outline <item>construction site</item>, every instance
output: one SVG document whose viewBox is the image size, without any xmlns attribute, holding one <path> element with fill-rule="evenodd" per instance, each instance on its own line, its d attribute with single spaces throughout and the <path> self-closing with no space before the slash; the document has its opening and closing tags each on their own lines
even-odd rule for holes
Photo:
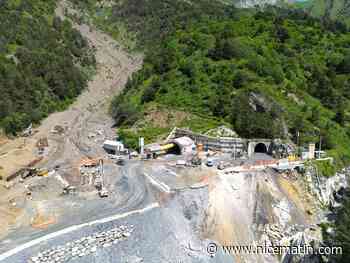
<svg viewBox="0 0 350 263">
<path fill-rule="evenodd" d="M 38 127 L 29 127 L 19 138 L 3 140 L 0 145 L 0 262 L 16 263 L 32 262 L 201 262 L 289 262 L 288 255 L 249 254 L 231 255 L 219 250 L 215 253 L 208 253 L 207 246 L 212 242 L 219 244 L 248 245 L 254 242 L 265 243 L 295 244 L 302 241 L 312 244 L 319 244 L 322 238 L 320 224 L 326 220 L 327 212 L 322 207 L 337 206 L 336 195 L 347 186 L 348 169 L 331 178 L 320 178 L 313 160 L 333 162 L 312 143 L 299 153 L 295 144 L 277 139 L 248 139 L 233 137 L 215 137 L 195 133 L 187 129 L 174 128 L 166 140 L 144 145 L 144 139 L 140 138 L 139 149 L 129 149 L 119 140 L 107 107 L 110 97 L 121 90 L 132 73 L 139 69 L 142 63 L 142 56 L 132 56 L 118 46 L 117 42 L 107 35 L 85 24 L 72 24 L 97 48 L 98 71 L 85 92 L 65 111 L 52 114 Z M 65 9 L 75 10 L 62 0 L 56 11 L 57 15 L 66 20 Z"/>
<path fill-rule="evenodd" d="M 0 260 L 7 262 L 69 262 L 75 260 L 79 262 L 116 262 L 126 262 L 159 262 L 159 258 L 168 261 L 175 258 L 185 262 L 232 262 L 232 256 L 219 251 L 214 257 L 206 251 L 207 245 L 213 241 L 223 244 L 249 244 L 255 242 L 267 242 L 289 244 L 305 238 L 310 243 L 321 241 L 321 233 L 318 224 L 325 219 L 320 205 L 336 205 L 333 194 L 346 186 L 345 176 L 347 171 L 327 182 L 318 177 L 315 167 L 309 164 L 311 160 L 319 157 L 313 144 L 309 146 L 308 154 L 303 154 L 304 158 L 297 157 L 295 145 L 284 143 L 279 140 L 254 139 L 250 140 L 226 137 L 216 138 L 175 128 L 165 141 L 146 145 L 141 137 L 138 152 L 127 148 L 108 133 L 107 128 L 95 128 L 97 132 L 88 131 L 78 138 L 87 144 L 76 150 L 78 158 L 67 159 L 63 154 L 58 158 L 57 148 L 51 148 L 51 142 L 59 141 L 59 136 L 66 137 L 67 130 L 51 133 L 47 140 L 39 139 L 38 159 L 2 180 L 6 190 L 1 198 L 4 215 L 2 219 Z M 235 255 L 235 259 L 241 262 L 280 262 L 278 257 L 270 255 Z M 321 157 L 323 161 L 332 162 L 331 158 Z M 168 244 L 159 246 L 165 239 Z"/>
</svg>

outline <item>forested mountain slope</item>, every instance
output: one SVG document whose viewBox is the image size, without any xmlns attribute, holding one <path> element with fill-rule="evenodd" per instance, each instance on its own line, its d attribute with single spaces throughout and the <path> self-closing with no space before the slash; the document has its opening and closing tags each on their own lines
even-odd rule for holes
<svg viewBox="0 0 350 263">
<path fill-rule="evenodd" d="M 95 0 L 70 0 L 79 8 L 86 11 L 87 15 L 77 19 L 92 19 L 95 24 L 105 31 L 109 33 L 123 43 L 127 47 L 131 49 L 140 48 L 147 46 L 153 46 L 161 41 L 171 32 L 179 28 L 183 28 L 188 26 L 199 19 L 213 19 L 227 16 L 233 6 L 226 4 L 232 0 L 225 1 L 199 0 L 194 1 L 152 0 L 153 1 L 143 0 L 113 1 L 108 2 Z"/>
<path fill-rule="evenodd" d="M 149 139 L 166 131 L 153 123 L 147 123 L 147 115 L 156 108 L 160 111 L 171 109 L 193 114 L 203 131 L 214 123 L 223 123 L 231 125 L 242 137 L 275 137 L 296 139 L 295 135 L 299 132 L 301 143 L 318 142 L 320 135 L 323 140 L 323 146 L 341 163 L 350 161 L 350 154 L 347 146 L 350 142 L 349 135 L 349 96 L 350 34 L 335 24 L 324 24 L 302 12 L 277 9 L 264 12 L 242 12 L 231 8 L 225 16 L 208 19 L 202 17 L 185 27 L 181 26 L 168 35 L 158 48 L 148 49 L 143 69 L 133 77 L 122 95 L 115 99 L 112 110 L 118 124 L 126 127 L 141 127 L 140 131 Z M 127 139 L 133 136 L 131 130 L 125 133 Z M 191 122 L 179 124 L 191 126 Z"/>
<path fill-rule="evenodd" d="M 87 44 L 86 40 L 67 22 L 63 22 L 54 16 L 54 11 L 56 4 L 56 0 L 10 0 L 0 2 L 0 105 L 0 127 L 8 133 L 14 133 L 24 128 L 33 122 L 37 122 L 51 112 L 62 109 L 77 96 L 86 85 L 87 75 L 83 73 L 90 67 L 94 66 L 94 57 Z"/>
</svg>

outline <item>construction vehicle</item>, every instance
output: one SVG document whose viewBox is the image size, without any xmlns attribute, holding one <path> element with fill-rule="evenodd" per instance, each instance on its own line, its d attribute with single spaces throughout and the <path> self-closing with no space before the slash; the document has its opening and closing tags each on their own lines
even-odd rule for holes
<svg viewBox="0 0 350 263">
<path fill-rule="evenodd" d="M 46 169 L 39 169 L 41 170 L 37 170 L 36 173 L 37 176 L 46 177 L 49 175 L 49 171 Z"/>
<path fill-rule="evenodd" d="M 62 194 L 64 195 L 75 194 L 77 193 L 77 191 L 76 187 L 69 185 L 65 187 L 64 186 Z"/>
<path fill-rule="evenodd" d="M 178 160 L 177 159 L 176 166 L 186 166 L 186 161 L 184 160 Z"/>
<path fill-rule="evenodd" d="M 20 174 L 21 178 L 22 179 L 26 179 L 26 178 L 35 176 L 35 169 L 31 168 L 32 169 L 24 168 L 22 169 L 18 172 Z"/>
<path fill-rule="evenodd" d="M 22 133 L 21 135 L 24 137 L 28 137 L 32 135 L 33 135 L 32 122 Z"/>
<path fill-rule="evenodd" d="M 206 165 L 209 167 L 211 167 L 215 164 L 214 163 L 212 158 L 208 158 L 207 161 Z"/>
<path fill-rule="evenodd" d="M 100 191 L 99 190 L 99 195 L 101 198 L 105 198 L 109 196 L 109 193 L 107 189 L 103 187 L 102 187 Z"/>
<path fill-rule="evenodd" d="M 222 161 L 220 161 L 217 167 L 219 171 L 220 170 L 224 170 L 226 167 L 225 163 Z"/>
</svg>

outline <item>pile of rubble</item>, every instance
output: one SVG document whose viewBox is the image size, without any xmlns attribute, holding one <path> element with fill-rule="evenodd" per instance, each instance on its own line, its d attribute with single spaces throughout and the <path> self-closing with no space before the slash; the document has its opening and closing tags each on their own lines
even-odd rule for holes
<svg viewBox="0 0 350 263">
<path fill-rule="evenodd" d="M 84 237 L 76 241 L 70 242 L 63 246 L 55 247 L 45 251 L 41 252 L 37 255 L 32 257 L 27 261 L 30 263 L 39 263 L 50 262 L 61 263 L 66 262 L 95 253 L 97 249 L 102 247 L 104 248 L 109 247 L 130 236 L 133 231 L 133 226 L 128 227 L 123 225 L 107 231 L 96 233 L 92 235 Z"/>
<path fill-rule="evenodd" d="M 223 125 L 224 126 L 220 126 L 214 129 L 209 130 L 205 135 L 216 137 L 230 137 L 237 138 L 239 137 L 237 133 L 233 130 Z"/>
</svg>

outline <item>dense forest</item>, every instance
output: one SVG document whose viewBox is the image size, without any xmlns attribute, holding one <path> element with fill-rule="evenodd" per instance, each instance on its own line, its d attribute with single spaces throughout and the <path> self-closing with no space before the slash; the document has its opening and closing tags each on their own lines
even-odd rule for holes
<svg viewBox="0 0 350 263">
<path fill-rule="evenodd" d="M 126 47 L 132 50 L 142 50 L 146 47 L 152 47 L 161 42 L 171 33 L 180 28 L 185 28 L 201 19 L 217 19 L 221 17 L 225 17 L 230 14 L 232 9 L 234 9 L 233 5 L 229 5 L 223 4 L 223 1 L 201 0 L 191 1 L 155 0 L 150 1 L 146 0 L 137 0 L 119 1 L 111 2 L 114 4 L 106 4 L 109 2 L 94 0 L 70 0 L 79 8 L 86 11 L 87 16 L 78 18 L 83 19 L 91 18 L 96 25 L 113 36 Z"/>
<path fill-rule="evenodd" d="M 95 62 L 93 54 L 86 41 L 77 30 L 74 30 L 69 22 L 63 21 L 54 16 L 56 0 L 10 0 L 0 2 L 0 94 L 0 127 L 8 134 L 14 134 L 26 127 L 31 123 L 36 123 L 53 111 L 62 109 L 72 101 L 82 90 L 86 85 L 88 68 L 94 67 Z"/>
</svg>

